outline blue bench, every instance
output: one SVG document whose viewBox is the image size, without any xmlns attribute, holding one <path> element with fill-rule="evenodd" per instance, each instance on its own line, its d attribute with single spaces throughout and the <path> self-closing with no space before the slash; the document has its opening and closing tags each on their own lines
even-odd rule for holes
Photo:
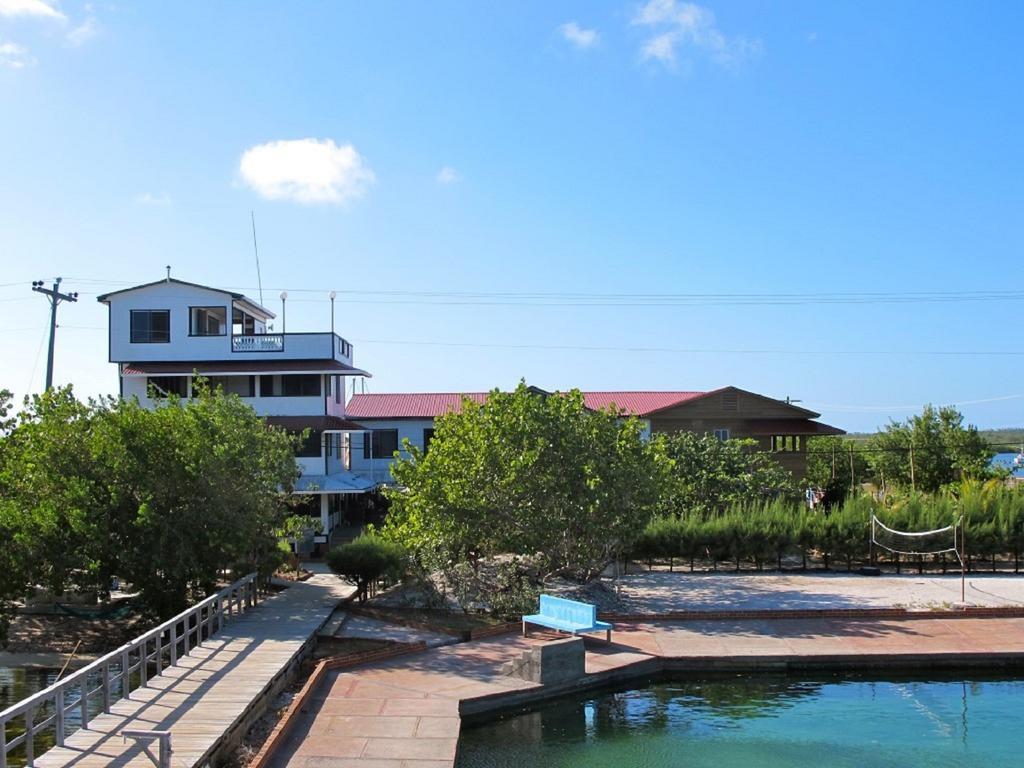
<svg viewBox="0 0 1024 768">
<path fill-rule="evenodd" d="M 597 620 L 597 610 L 595 605 L 580 602 L 543 594 L 540 594 L 540 613 L 522 617 L 523 627 L 523 636 L 527 636 L 527 623 L 535 624 L 573 634 L 606 631 L 606 641 L 610 643 L 612 624 Z"/>
</svg>

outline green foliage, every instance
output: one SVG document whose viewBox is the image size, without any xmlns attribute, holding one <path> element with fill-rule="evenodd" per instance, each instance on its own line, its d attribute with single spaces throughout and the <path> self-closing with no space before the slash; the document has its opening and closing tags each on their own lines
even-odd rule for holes
<svg viewBox="0 0 1024 768">
<path fill-rule="evenodd" d="M 391 509 L 383 535 L 412 547 L 423 562 L 436 568 L 498 554 L 541 555 L 544 571 L 585 579 L 599 572 L 614 554 L 632 543 L 653 512 L 668 464 L 662 452 L 643 439 L 640 422 L 586 409 L 580 391 L 548 396 L 521 385 L 512 393 L 492 392 L 484 405 L 465 400 L 460 410 L 438 418 L 428 454 L 406 444 L 410 458 L 396 460 L 391 471 L 401 488 L 390 492 Z"/>
<path fill-rule="evenodd" d="M 662 494 L 660 506 L 663 513 L 679 514 L 717 512 L 735 504 L 757 502 L 776 497 L 795 497 L 797 493 L 793 477 L 765 452 L 756 450 L 756 440 L 720 440 L 710 435 L 699 435 L 688 431 L 658 437 L 671 464 L 671 474 Z"/>
<path fill-rule="evenodd" d="M 283 492 L 289 491 L 297 474 L 292 439 L 281 430 L 272 429 L 237 397 L 209 391 L 199 382 L 194 400 L 180 401 L 173 397 L 154 409 L 111 398 L 85 403 L 76 400 L 70 388 L 56 389 L 30 399 L 0 445 L 0 491 L 5 502 L 0 513 L 0 527 L 13 545 L 4 556 L 15 561 L 0 586 L 4 600 L 22 595 L 30 584 L 40 584 L 57 593 L 70 588 L 104 591 L 115 573 L 139 590 L 142 606 L 163 618 L 183 609 L 191 599 L 211 592 L 223 570 L 238 562 L 253 570 L 277 549 L 274 533 L 285 511 Z"/>
<path fill-rule="evenodd" d="M 871 476 L 867 458 L 862 445 L 855 441 L 836 436 L 810 437 L 807 447 L 807 469 L 806 480 L 808 484 L 816 488 L 824 489 L 826 493 L 825 503 L 829 506 L 842 501 L 851 490 L 857 487 Z"/>
<path fill-rule="evenodd" d="M 936 408 L 928 404 L 921 413 L 902 422 L 893 422 L 869 441 L 871 469 L 878 483 L 890 486 L 912 487 L 917 490 L 932 493 L 951 483 L 964 479 L 983 478 L 988 475 L 988 464 L 993 452 L 974 426 L 964 426 L 962 415 L 953 407 Z"/>
<path fill-rule="evenodd" d="M 300 564 L 298 553 L 298 542 L 308 536 L 323 533 L 323 524 L 320 518 L 299 514 L 295 514 L 287 517 L 276 533 L 277 537 L 285 544 L 285 550 L 288 554 L 286 560 L 291 559 L 295 573 L 299 574 Z M 288 547 L 288 543 L 295 545 L 296 551 L 294 555 Z"/>
<path fill-rule="evenodd" d="M 329 550 L 325 561 L 333 572 L 356 586 L 359 602 L 365 602 L 371 585 L 383 578 L 396 582 L 404 575 L 408 556 L 405 548 L 396 542 L 387 540 L 373 532 L 368 532 L 351 541 Z"/>
</svg>

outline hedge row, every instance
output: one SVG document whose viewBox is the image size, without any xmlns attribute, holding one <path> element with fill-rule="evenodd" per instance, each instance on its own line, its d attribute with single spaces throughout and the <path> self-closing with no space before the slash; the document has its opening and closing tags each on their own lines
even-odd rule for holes
<svg viewBox="0 0 1024 768">
<path fill-rule="evenodd" d="M 873 514 L 891 528 L 901 531 L 926 531 L 952 525 L 963 515 L 964 521 L 963 542 L 958 541 L 969 568 L 976 568 L 984 560 L 994 570 L 999 559 L 1011 559 L 1017 573 L 1024 548 L 1024 492 L 1010 490 L 996 484 L 966 484 L 958 489 L 956 494 L 936 496 L 911 496 L 893 504 L 884 504 L 869 496 L 854 497 L 830 510 L 810 510 L 781 500 L 760 505 L 740 505 L 717 514 L 658 517 L 651 521 L 635 544 L 631 556 L 638 560 L 668 560 L 672 567 L 676 558 L 689 563 L 691 571 L 697 561 L 730 562 L 738 571 L 742 563 L 781 568 L 785 559 L 800 557 L 805 568 L 810 560 L 818 560 L 828 570 L 838 561 L 849 570 L 871 560 L 871 519 Z M 927 565 L 943 568 L 960 568 L 955 554 L 919 556 L 894 555 L 875 546 L 876 562 L 892 562 L 898 567 L 909 562 L 922 569 Z M 952 533 L 945 533 L 919 540 L 890 536 L 879 530 L 877 538 L 896 549 L 933 551 L 954 545 Z"/>
</svg>

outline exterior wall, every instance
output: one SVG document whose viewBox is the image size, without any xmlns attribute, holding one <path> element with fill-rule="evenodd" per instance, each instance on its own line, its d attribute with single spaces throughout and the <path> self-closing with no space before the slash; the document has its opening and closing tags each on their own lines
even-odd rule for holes
<svg viewBox="0 0 1024 768">
<path fill-rule="evenodd" d="M 433 428 L 433 419 L 404 419 L 392 420 L 360 419 L 359 423 L 373 430 L 396 429 L 398 433 L 398 440 L 399 452 L 403 457 L 409 454 L 402 449 L 403 440 L 407 438 L 416 447 L 423 449 L 423 430 Z M 370 459 L 364 458 L 362 436 L 353 434 L 352 464 L 351 469 L 356 472 L 379 479 L 383 477 L 390 478 L 389 469 L 392 459 Z"/>
<path fill-rule="evenodd" d="M 319 416 L 325 414 L 325 399 L 323 395 L 318 396 L 272 397 L 242 397 L 243 402 L 249 405 L 261 416 Z M 152 407 L 156 404 L 148 398 L 147 387 L 147 377 L 131 376 L 123 378 L 122 397 L 129 399 L 136 396 L 143 406 Z M 259 396 L 260 388 L 258 373 L 257 375 L 256 391 Z"/>
</svg>

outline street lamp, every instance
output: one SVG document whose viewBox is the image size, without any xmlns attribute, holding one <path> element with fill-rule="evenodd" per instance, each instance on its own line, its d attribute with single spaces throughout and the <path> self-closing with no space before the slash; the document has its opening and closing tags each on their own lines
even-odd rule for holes
<svg viewBox="0 0 1024 768">
<path fill-rule="evenodd" d="M 329 292 L 329 297 L 331 305 L 331 332 L 333 336 L 335 327 L 335 320 L 334 309 L 336 296 L 336 292 L 333 290 Z"/>
<path fill-rule="evenodd" d="M 287 291 L 283 291 L 280 293 L 280 297 L 282 304 L 282 334 L 286 333 L 286 302 L 288 295 Z"/>
</svg>

